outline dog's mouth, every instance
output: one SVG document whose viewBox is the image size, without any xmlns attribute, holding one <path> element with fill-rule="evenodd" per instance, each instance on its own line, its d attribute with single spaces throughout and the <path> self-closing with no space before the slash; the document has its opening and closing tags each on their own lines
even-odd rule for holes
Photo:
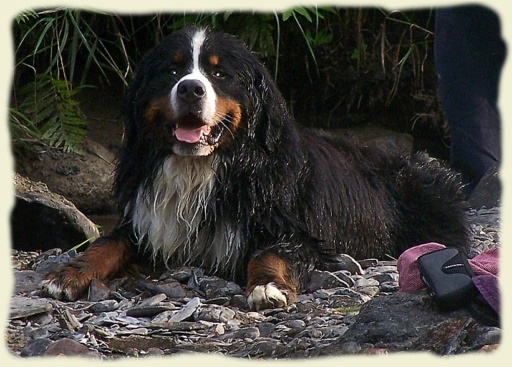
<svg viewBox="0 0 512 367">
<path fill-rule="evenodd" d="M 213 124 L 207 123 L 194 115 L 190 114 L 181 118 L 172 125 L 171 130 L 173 136 L 175 140 L 173 147 L 174 152 L 181 155 L 207 155 L 217 148 L 225 129 L 226 121 L 230 118 L 227 116 Z"/>
<path fill-rule="evenodd" d="M 222 134 L 223 130 L 220 123 L 216 125 L 212 126 L 208 125 L 202 125 L 198 127 L 183 126 L 179 123 L 175 125 L 174 131 L 174 135 L 176 139 L 180 142 L 190 144 L 197 144 L 208 145 L 212 146 L 218 143 Z"/>
<path fill-rule="evenodd" d="M 218 99 L 214 113 L 206 114 L 206 116 L 214 115 L 211 117 L 205 117 L 205 114 L 201 112 L 201 109 L 194 110 L 190 109 L 185 112 L 180 112 L 172 108 L 169 100 L 166 96 L 153 100 L 145 111 L 144 119 L 149 127 L 153 124 L 159 124 L 164 130 L 162 136 L 153 136 L 157 139 L 164 139 L 174 153 L 179 155 L 190 156 L 205 156 L 210 154 L 216 150 L 220 145 L 228 145 L 230 141 L 235 138 L 235 134 L 242 120 L 242 107 L 238 102 L 228 99 Z"/>
</svg>

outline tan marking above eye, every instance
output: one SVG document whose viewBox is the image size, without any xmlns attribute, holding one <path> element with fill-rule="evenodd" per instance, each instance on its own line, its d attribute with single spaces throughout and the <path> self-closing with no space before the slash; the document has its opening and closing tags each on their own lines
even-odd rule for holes
<svg viewBox="0 0 512 367">
<path fill-rule="evenodd" d="M 208 60 L 211 66 L 218 66 L 220 61 L 218 55 L 212 55 L 210 56 L 209 56 Z"/>
<path fill-rule="evenodd" d="M 173 60 L 175 63 L 179 63 L 183 60 L 183 56 L 182 54 L 178 52 L 179 53 L 177 53 L 173 56 Z"/>
</svg>

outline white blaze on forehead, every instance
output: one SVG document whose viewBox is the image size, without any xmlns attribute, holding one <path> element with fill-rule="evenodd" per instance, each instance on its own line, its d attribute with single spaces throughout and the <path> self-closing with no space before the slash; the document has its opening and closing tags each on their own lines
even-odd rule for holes
<svg viewBox="0 0 512 367">
<path fill-rule="evenodd" d="M 202 44 L 203 45 L 205 38 L 205 34 L 204 30 L 202 30 L 195 33 L 192 40 L 193 60 L 193 72 L 197 70 L 197 71 L 201 70 L 199 68 L 199 57 L 201 49 Z"/>
<path fill-rule="evenodd" d="M 196 32 L 192 38 L 191 44 L 192 54 L 192 66 L 190 73 L 182 77 L 171 90 L 171 103 L 174 110 L 180 112 L 180 102 L 177 97 L 177 87 L 181 81 L 193 79 L 201 81 L 205 85 L 206 94 L 201 103 L 201 118 L 207 123 L 214 124 L 214 120 L 216 108 L 216 95 L 211 83 L 205 75 L 200 65 L 200 56 L 202 47 L 206 38 L 205 30 L 201 30 Z"/>
</svg>

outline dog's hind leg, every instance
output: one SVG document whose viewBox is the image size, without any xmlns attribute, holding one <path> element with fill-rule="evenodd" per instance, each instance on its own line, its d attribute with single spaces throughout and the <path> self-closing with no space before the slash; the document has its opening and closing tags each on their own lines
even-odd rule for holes
<svg viewBox="0 0 512 367">
<path fill-rule="evenodd" d="M 293 269 L 291 269 L 287 261 L 277 254 L 270 252 L 266 252 L 253 257 L 248 264 L 247 273 L 248 277 L 246 290 L 248 306 L 254 310 L 259 310 L 269 308 L 273 308 L 284 307 L 293 303 L 297 295 L 299 286 L 299 282 Z"/>
<path fill-rule="evenodd" d="M 464 198 L 460 177 L 457 173 L 445 166 L 439 161 L 423 153 L 415 153 L 400 172 L 396 180 L 396 196 L 400 211 L 402 226 L 402 243 L 408 244 L 408 246 L 417 245 L 427 242 L 437 242 L 449 247 L 457 247 L 465 251 L 470 247 L 469 224 L 467 217 L 468 205 Z M 406 250 L 405 245 L 400 251 Z"/>
<path fill-rule="evenodd" d="M 73 301 L 76 300 L 86 292 L 90 284 L 93 279 L 105 280 L 114 276 L 126 267 L 132 257 L 132 253 L 131 246 L 123 240 L 107 237 L 100 237 L 81 255 L 68 263 L 62 265 L 48 274 L 41 284 L 43 292 L 57 299 Z"/>
</svg>

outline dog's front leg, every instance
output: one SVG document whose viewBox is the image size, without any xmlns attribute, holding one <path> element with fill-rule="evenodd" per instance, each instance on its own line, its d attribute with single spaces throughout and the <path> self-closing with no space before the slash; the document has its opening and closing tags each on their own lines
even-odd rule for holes
<svg viewBox="0 0 512 367">
<path fill-rule="evenodd" d="M 132 252 L 130 244 L 125 240 L 114 237 L 100 237 L 83 253 L 75 259 L 67 263 L 60 266 L 55 270 L 49 273 L 41 284 L 43 292 L 57 299 L 73 301 L 77 300 L 80 296 L 86 292 L 90 284 L 93 279 L 104 280 L 111 278 L 124 269 L 131 260 L 132 256 Z"/>
<path fill-rule="evenodd" d="M 266 252 L 255 256 L 250 261 L 248 265 L 247 272 L 248 277 L 246 290 L 248 306 L 254 310 L 258 310 L 272 308 L 284 307 L 293 303 L 298 293 L 299 283 L 296 272 L 292 269 L 285 258 L 272 252 Z"/>
</svg>

